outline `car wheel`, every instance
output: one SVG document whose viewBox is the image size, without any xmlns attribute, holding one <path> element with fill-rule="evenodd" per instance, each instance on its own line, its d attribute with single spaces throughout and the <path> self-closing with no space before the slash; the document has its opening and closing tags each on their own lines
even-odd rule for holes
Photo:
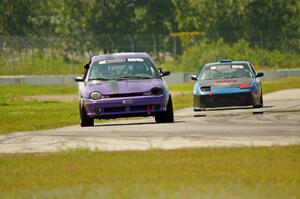
<svg viewBox="0 0 300 199">
<path fill-rule="evenodd" d="M 263 106 L 263 96 L 261 95 L 259 104 L 257 105 L 252 106 L 255 108 L 262 108 Z"/>
<path fill-rule="evenodd" d="M 79 105 L 80 111 L 80 126 L 83 127 L 94 126 L 94 119 L 90 118 L 87 114 L 86 109 L 81 104 Z"/>
<path fill-rule="evenodd" d="M 156 123 L 170 123 L 174 122 L 174 117 L 172 101 L 171 95 L 170 94 L 166 109 L 166 111 L 157 113 L 156 115 L 155 113 L 155 119 Z"/>
</svg>

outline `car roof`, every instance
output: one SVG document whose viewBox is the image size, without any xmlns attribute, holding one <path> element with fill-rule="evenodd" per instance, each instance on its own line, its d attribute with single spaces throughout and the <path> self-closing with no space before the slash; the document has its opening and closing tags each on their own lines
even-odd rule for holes
<svg viewBox="0 0 300 199">
<path fill-rule="evenodd" d="M 117 53 L 109 54 L 105 54 L 94 56 L 93 56 L 91 60 L 92 62 L 96 61 L 100 61 L 116 59 L 134 58 L 146 58 L 151 60 L 152 61 L 151 57 L 146 53 L 144 52 L 129 52 L 125 53 Z"/>
<path fill-rule="evenodd" d="M 222 60 L 218 62 L 213 62 L 205 64 L 205 66 L 217 65 L 221 64 L 224 65 L 229 64 L 227 65 L 234 64 L 245 64 L 250 65 L 250 62 L 248 61 L 238 61 L 226 60 Z"/>
</svg>

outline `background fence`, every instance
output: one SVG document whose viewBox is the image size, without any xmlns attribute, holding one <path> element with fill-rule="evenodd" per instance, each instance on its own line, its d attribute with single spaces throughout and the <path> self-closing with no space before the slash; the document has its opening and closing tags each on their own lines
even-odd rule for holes
<svg viewBox="0 0 300 199">
<path fill-rule="evenodd" d="M 0 76 L 0 85 L 73 85 L 77 84 L 74 80 L 77 75 L 49 75 L 47 76 Z M 270 71 L 264 72 L 264 79 L 269 79 L 285 77 L 300 77 L 300 68 L 299 70 L 295 69 L 297 70 L 288 70 Z M 191 82 L 192 80 L 190 79 L 191 75 L 196 74 L 197 73 L 172 73 L 168 76 L 164 77 L 164 79 L 168 84 L 181 83 Z"/>
<path fill-rule="evenodd" d="M 193 36 L 185 35 L 181 36 L 154 34 L 116 35 L 115 34 L 105 34 L 95 37 L 88 37 L 84 35 L 80 38 L 44 37 L 0 36 L 0 75 L 31 74 L 71 74 L 78 73 L 82 70 L 81 65 L 87 62 L 91 56 L 102 53 L 123 52 L 147 52 L 158 62 L 177 60 L 184 50 L 190 46 L 195 45 L 205 39 L 210 42 L 205 36 L 199 35 Z M 274 49 L 285 52 L 300 52 L 300 41 L 299 36 L 276 35 L 265 37 L 263 32 L 259 32 L 248 39 L 249 44 L 254 47 L 258 47 L 264 49 Z M 231 43 L 235 42 L 234 37 L 230 38 L 228 35 L 227 42 Z M 232 31 L 231 35 L 236 35 Z"/>
</svg>

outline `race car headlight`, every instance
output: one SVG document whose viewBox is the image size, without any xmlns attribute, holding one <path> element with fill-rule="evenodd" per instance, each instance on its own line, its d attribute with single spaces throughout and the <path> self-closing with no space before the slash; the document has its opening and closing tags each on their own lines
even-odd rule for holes
<svg viewBox="0 0 300 199">
<path fill-rule="evenodd" d="M 94 91 L 90 93 L 90 99 L 97 100 L 102 98 L 102 96 L 100 92 Z"/>
<path fill-rule="evenodd" d="M 163 91 L 162 89 L 158 87 L 155 87 L 151 89 L 151 94 L 154 95 L 160 95 L 164 92 Z"/>
</svg>

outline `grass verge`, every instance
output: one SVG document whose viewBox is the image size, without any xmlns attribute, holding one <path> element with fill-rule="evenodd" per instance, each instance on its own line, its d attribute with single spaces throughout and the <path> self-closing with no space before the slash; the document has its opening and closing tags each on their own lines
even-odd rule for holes
<svg viewBox="0 0 300 199">
<path fill-rule="evenodd" d="M 67 94 L 76 93 L 76 86 L 50 86 L 1 86 L 0 91 L 0 133 L 9 132 L 20 131 L 35 130 L 46 129 L 64 126 L 68 125 L 75 124 L 79 121 L 78 116 L 78 107 L 77 103 L 73 102 L 28 102 L 20 101 L 18 98 L 22 96 L 35 95 L 50 94 Z"/>
<path fill-rule="evenodd" d="M 285 78 L 281 78 L 277 79 L 265 80 L 261 83 L 263 83 L 263 91 L 264 93 L 268 93 L 277 91 L 287 89 L 291 89 L 300 88 L 300 77 L 289 77 Z"/>
<path fill-rule="evenodd" d="M 28 102 L 20 101 L 18 97 L 34 95 L 43 95 L 76 94 L 76 86 L 54 86 L 50 85 L 48 86 L 0 86 L 0 133 L 20 131 L 38 130 L 54 128 L 69 125 L 76 124 L 79 122 L 78 113 L 78 102 Z M 271 92 L 284 89 L 296 88 L 300 88 L 300 77 L 289 77 L 291 78 L 286 78 L 271 80 L 263 80 L 263 90 L 265 94 Z M 183 93 L 173 97 L 173 105 L 175 110 L 182 108 L 188 107 L 192 105 L 192 94 Z M 169 85 L 170 90 L 175 92 L 178 91 L 192 91 L 193 83 L 188 83 L 184 84 L 179 84 Z"/>
<path fill-rule="evenodd" d="M 281 198 L 300 198 L 300 146 L 289 146 L 287 147 L 250 148 L 212 148 L 169 150 L 170 151 L 157 150 L 126 152 L 93 152 L 84 149 L 67 151 L 51 154 L 21 155 L 0 155 L 0 198 L 4 199 L 33 198 L 61 198 L 65 199 L 72 198 L 199 198 Z"/>
</svg>

